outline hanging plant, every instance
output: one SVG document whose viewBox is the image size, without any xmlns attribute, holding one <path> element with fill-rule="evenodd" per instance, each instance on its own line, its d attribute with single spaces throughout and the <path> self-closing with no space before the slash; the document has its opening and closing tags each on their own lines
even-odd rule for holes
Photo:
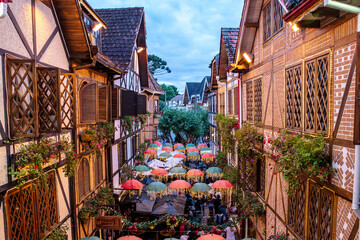
<svg viewBox="0 0 360 240">
<path fill-rule="evenodd" d="M 229 153 L 234 153 L 235 151 L 234 147 L 235 141 L 234 135 L 233 133 L 234 127 L 238 122 L 234 117 L 230 118 L 221 114 L 216 114 L 215 116 L 215 120 L 217 125 L 216 129 L 217 133 L 220 137 L 221 141 L 221 145 L 223 149 L 224 152 Z"/>
<path fill-rule="evenodd" d="M 263 204 L 258 199 L 258 198 L 247 192 L 245 192 L 243 197 L 242 193 L 239 193 L 238 197 L 237 206 L 239 213 L 244 215 L 246 217 L 263 217 L 266 215 L 266 211 Z"/>
<path fill-rule="evenodd" d="M 140 114 L 139 116 L 138 114 L 139 121 L 140 119 L 141 127 L 144 127 L 146 123 L 148 115 L 146 114 Z"/>
<path fill-rule="evenodd" d="M 273 152 L 269 156 L 276 164 L 277 171 L 282 173 L 285 180 L 288 184 L 287 193 L 291 195 L 300 187 L 302 177 L 318 177 L 322 181 L 327 181 L 334 172 L 335 170 L 332 168 L 330 158 L 326 152 L 326 142 L 323 136 L 319 134 L 315 136 L 306 135 L 302 137 L 300 134 L 292 133 L 285 129 L 278 131 L 278 136 L 268 140 L 268 142 L 272 144 L 271 149 Z"/>
<path fill-rule="evenodd" d="M 124 182 L 127 180 L 134 179 L 135 175 L 135 171 L 133 167 L 134 166 L 128 165 L 124 165 L 121 170 L 120 181 L 121 182 L 123 183 Z"/>
<path fill-rule="evenodd" d="M 216 162 L 215 166 L 220 168 L 223 169 L 226 165 L 227 167 L 227 157 L 225 152 L 219 151 L 218 150 L 216 157 Z"/>
<path fill-rule="evenodd" d="M 135 117 L 131 116 L 124 116 L 122 119 L 122 123 L 126 130 L 127 131 L 131 134 L 133 133 L 133 126 L 135 122 Z"/>
<path fill-rule="evenodd" d="M 45 239 L 46 240 L 65 240 L 67 239 L 67 235 L 69 228 L 67 225 L 63 225 L 59 227 L 57 227 L 54 229 L 52 231 Z"/>
</svg>

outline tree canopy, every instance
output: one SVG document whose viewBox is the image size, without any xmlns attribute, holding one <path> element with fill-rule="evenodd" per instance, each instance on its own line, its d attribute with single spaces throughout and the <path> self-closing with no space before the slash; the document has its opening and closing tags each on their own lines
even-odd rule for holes
<svg viewBox="0 0 360 240">
<path fill-rule="evenodd" d="M 167 66 L 167 62 L 161 58 L 155 55 L 151 54 L 149 54 L 148 57 L 148 66 L 149 70 L 152 74 L 154 77 L 162 75 L 167 73 L 171 73 L 171 69 Z"/>
<path fill-rule="evenodd" d="M 184 145 L 188 141 L 196 143 L 199 139 L 199 138 L 209 136 L 208 110 L 204 109 L 200 109 L 197 112 L 193 111 L 174 109 L 165 109 L 163 116 L 159 120 L 159 129 L 167 139 L 166 140 L 173 143 L 176 142 L 182 142 Z M 171 132 L 175 135 L 175 140 L 171 136 Z"/>
<path fill-rule="evenodd" d="M 166 95 L 166 100 L 169 101 L 174 97 L 178 95 L 179 93 L 177 87 L 176 87 L 173 85 L 168 85 L 168 86 L 164 84 L 161 84 L 162 89 L 165 91 Z M 165 101 L 165 95 L 160 95 L 159 99 L 162 101 Z"/>
</svg>

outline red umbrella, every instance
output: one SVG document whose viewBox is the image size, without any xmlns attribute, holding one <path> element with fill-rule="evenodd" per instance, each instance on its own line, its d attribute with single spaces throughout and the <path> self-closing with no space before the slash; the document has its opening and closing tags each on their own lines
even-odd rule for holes
<svg viewBox="0 0 360 240">
<path fill-rule="evenodd" d="M 160 168 L 158 168 L 153 170 L 152 169 L 151 174 L 156 175 L 168 175 L 168 171 L 164 169 Z"/>
<path fill-rule="evenodd" d="M 147 150 L 143 153 L 146 154 L 153 155 L 157 154 L 155 150 L 154 150 L 148 149 L 150 150 Z"/>
<path fill-rule="evenodd" d="M 159 142 L 157 141 L 156 141 L 152 143 L 155 144 L 159 146 L 163 145 Z"/>
<path fill-rule="evenodd" d="M 206 153 L 202 155 L 203 159 L 204 157 L 207 158 L 213 158 L 214 156 L 214 155 L 210 153 Z"/>
<path fill-rule="evenodd" d="M 207 234 L 209 235 L 204 235 L 196 239 L 199 240 L 226 240 L 225 238 L 220 235 L 212 234 Z"/>
<path fill-rule="evenodd" d="M 141 238 L 131 235 L 127 236 L 126 236 L 118 238 L 117 240 L 143 240 Z"/>
<path fill-rule="evenodd" d="M 173 181 L 169 186 L 169 188 L 176 189 L 186 189 L 191 187 L 191 184 L 184 180 L 175 180 L 177 181 Z"/>
<path fill-rule="evenodd" d="M 199 149 L 203 147 L 207 147 L 207 144 L 203 143 L 200 143 L 198 146 Z"/>
<path fill-rule="evenodd" d="M 176 143 L 174 146 L 174 148 L 178 147 L 179 146 L 183 146 L 184 148 L 184 145 L 180 143 Z"/>
<path fill-rule="evenodd" d="M 142 189 L 142 188 L 144 185 L 140 182 L 137 180 L 129 180 L 125 181 L 121 186 L 123 189 L 135 190 L 136 189 Z"/>
<path fill-rule="evenodd" d="M 161 151 L 170 151 L 171 153 L 172 149 L 171 147 L 165 147 L 161 149 L 163 150 Z"/>
<path fill-rule="evenodd" d="M 186 158 L 186 155 L 184 154 L 176 154 L 172 157 L 175 158 Z"/>
<path fill-rule="evenodd" d="M 205 174 L 203 172 L 197 169 L 192 169 L 188 171 L 187 174 L 189 176 L 202 176 Z"/>
<path fill-rule="evenodd" d="M 193 148 L 189 148 L 187 151 L 187 152 L 191 152 L 196 151 L 196 152 L 200 151 L 196 148 L 192 147 Z"/>
<path fill-rule="evenodd" d="M 212 188 L 221 189 L 226 189 L 234 187 L 232 186 L 234 185 L 230 182 L 226 180 L 219 180 L 215 182 L 214 183 L 212 186 Z"/>
</svg>

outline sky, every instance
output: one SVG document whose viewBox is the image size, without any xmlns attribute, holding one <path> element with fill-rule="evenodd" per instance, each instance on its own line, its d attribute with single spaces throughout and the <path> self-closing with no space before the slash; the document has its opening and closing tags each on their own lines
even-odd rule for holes
<svg viewBox="0 0 360 240">
<path fill-rule="evenodd" d="M 210 70 L 209 65 L 214 56 L 219 52 L 220 46 L 220 37 L 221 27 L 239 27 L 243 4 L 243 0 L 87 0 L 93 8 L 113 8 L 136 7 L 144 7 L 145 11 L 145 20 L 147 35 L 147 50 L 148 54 L 154 54 L 166 61 L 172 72 L 168 74 L 162 75 L 157 77 L 159 84 L 164 83 L 167 85 L 175 85 L 178 89 L 180 93 L 184 92 L 186 82 L 199 82 L 206 76 L 210 75 Z"/>
</svg>

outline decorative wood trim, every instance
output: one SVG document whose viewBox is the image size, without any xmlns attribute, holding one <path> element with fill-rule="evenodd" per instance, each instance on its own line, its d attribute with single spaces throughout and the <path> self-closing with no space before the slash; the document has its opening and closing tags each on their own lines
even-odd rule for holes
<svg viewBox="0 0 360 240">
<path fill-rule="evenodd" d="M 33 49 L 34 57 L 38 56 L 37 55 L 37 46 L 36 29 L 36 13 L 35 4 L 35 0 L 31 0 L 32 16 L 32 29 L 33 45 Z"/>
<path fill-rule="evenodd" d="M 55 27 L 55 28 L 48 39 L 43 46 L 36 58 L 37 61 L 39 61 L 42 57 L 45 52 L 48 48 L 50 44 L 56 35 L 58 31 L 58 27 Z"/>
<path fill-rule="evenodd" d="M 265 126 L 265 122 L 267 114 L 268 107 L 270 95 L 270 92 L 272 88 L 272 74 L 273 74 L 271 71 L 271 77 L 269 86 L 267 98 L 265 106 L 266 106 L 265 108 L 264 117 L 262 125 Z M 271 126 L 271 130 L 273 127 L 274 126 Z"/>
<path fill-rule="evenodd" d="M 16 30 L 18 34 L 26 49 L 30 56 L 30 58 L 34 58 L 34 55 L 23 33 L 12 11 L 10 7 L 8 7 L 8 15 Z"/>
<path fill-rule="evenodd" d="M 348 240 L 354 240 L 359 229 L 359 218 L 357 218 L 353 227 L 352 228 L 351 232 L 349 236 Z"/>
<path fill-rule="evenodd" d="M 57 168 L 55 172 L 58 180 L 58 181 L 61 191 L 65 201 L 66 206 L 68 210 L 69 214 L 71 214 L 71 208 L 70 210 L 69 202 L 66 195 L 63 184 L 62 183 L 58 170 Z"/>
</svg>

